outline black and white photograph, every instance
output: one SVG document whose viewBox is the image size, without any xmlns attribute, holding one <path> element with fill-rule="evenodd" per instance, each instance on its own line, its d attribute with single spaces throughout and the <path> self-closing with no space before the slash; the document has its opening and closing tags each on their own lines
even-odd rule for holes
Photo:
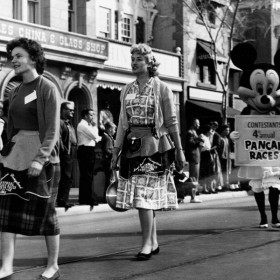
<svg viewBox="0 0 280 280">
<path fill-rule="evenodd" d="M 278 280 L 280 276 L 280 222 L 278 213 L 280 186 L 280 0 L 0 0 L 0 280 L 234 280 Z"/>
</svg>

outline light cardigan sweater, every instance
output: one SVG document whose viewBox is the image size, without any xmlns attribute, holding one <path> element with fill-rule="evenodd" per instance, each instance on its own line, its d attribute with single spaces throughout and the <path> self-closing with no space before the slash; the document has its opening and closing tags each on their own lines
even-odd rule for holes
<svg viewBox="0 0 280 280">
<path fill-rule="evenodd" d="M 173 93 L 166 83 L 162 82 L 158 77 L 154 77 L 153 90 L 155 97 L 155 126 L 158 137 L 160 138 L 161 136 L 169 133 L 178 132 L 178 122 L 177 118 L 174 104 L 173 99 Z M 121 149 L 126 131 L 129 127 L 127 117 L 125 104 L 125 100 L 126 96 L 134 82 L 125 86 L 122 90 L 120 98 L 121 102 L 121 107 L 117 132 L 115 144 L 115 147 Z"/>
<path fill-rule="evenodd" d="M 58 145 L 60 124 L 60 96 L 54 84 L 45 78 L 41 76 L 38 78 L 40 79 L 35 89 L 37 94 L 37 113 L 39 128 L 39 137 L 41 142 L 41 146 L 38 151 L 33 161 L 36 161 L 43 165 L 48 161 L 52 163 L 59 163 L 58 149 Z M 9 114 L 8 119 L 7 129 L 8 139 L 11 139 L 17 132 L 14 126 L 11 116 Z M 14 99 L 18 92 L 19 86 L 13 89 L 9 97 L 10 104 L 13 99 Z"/>
</svg>

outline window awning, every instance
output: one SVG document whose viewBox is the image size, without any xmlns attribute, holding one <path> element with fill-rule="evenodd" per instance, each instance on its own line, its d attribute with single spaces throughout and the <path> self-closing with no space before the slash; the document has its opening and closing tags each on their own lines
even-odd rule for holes
<svg viewBox="0 0 280 280">
<path fill-rule="evenodd" d="M 106 89 L 106 88 L 110 88 L 112 90 L 116 89 L 117 90 L 121 91 L 123 87 L 123 86 L 124 85 L 115 83 L 104 81 L 100 81 L 97 83 L 97 87 L 100 87 Z"/>
<path fill-rule="evenodd" d="M 198 59 L 202 60 L 205 59 L 214 59 L 214 52 L 213 45 L 209 42 L 204 41 L 200 40 L 197 40 L 198 50 Z M 216 56 L 218 61 L 225 62 L 225 63 L 227 62 L 227 58 L 218 50 L 216 48 Z"/>
<path fill-rule="evenodd" d="M 200 101 L 189 100 L 188 102 L 195 105 L 211 111 L 216 112 L 218 112 L 222 117 L 222 111 L 221 104 L 208 102 Z M 233 108 L 229 107 L 227 109 L 227 117 L 231 117 L 231 118 L 235 116 L 240 114 L 240 111 L 237 110 Z"/>
</svg>

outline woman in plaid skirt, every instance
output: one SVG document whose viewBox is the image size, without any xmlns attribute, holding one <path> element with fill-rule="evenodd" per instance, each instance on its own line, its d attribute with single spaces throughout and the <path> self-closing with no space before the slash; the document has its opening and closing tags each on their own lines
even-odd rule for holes
<svg viewBox="0 0 280 280">
<path fill-rule="evenodd" d="M 58 183 L 60 175 L 58 151 L 59 127 L 60 96 L 55 86 L 41 75 L 44 71 L 45 61 L 43 49 L 36 41 L 25 38 L 11 40 L 7 45 L 7 53 L 12 63 L 16 75 L 22 76 L 22 83 L 10 92 L 9 99 L 9 109 L 7 129 L 8 138 L 11 139 L 10 145 L 2 149 L 0 161 L 2 165 L 0 187 L 0 221 L 2 266 L 0 270 L 0 279 L 10 279 L 13 272 L 13 264 L 16 235 L 21 234 L 30 236 L 37 235 L 45 236 L 48 255 L 48 261 L 47 266 L 43 273 L 38 279 L 60 279 L 58 267 L 59 237 L 60 232 L 55 209 L 55 204 Z"/>
<path fill-rule="evenodd" d="M 118 181 L 117 196 L 117 207 L 125 209 L 138 208 L 139 217 L 142 230 L 142 245 L 137 257 L 138 260 L 148 260 L 151 256 L 159 253 L 159 248 L 157 238 L 156 227 L 155 210 L 166 209 L 176 209 L 178 206 L 176 188 L 171 174 L 174 164 L 175 154 L 179 170 L 182 169 L 185 163 L 185 159 L 180 140 L 177 120 L 173 98 L 173 94 L 169 87 L 156 76 L 157 68 L 159 64 L 153 55 L 150 47 L 144 44 L 138 44 L 131 47 L 131 60 L 132 72 L 136 75 L 137 79 L 123 88 L 121 95 L 121 108 L 114 151 L 113 150 L 112 166 L 113 170 L 117 168 L 117 160 L 120 153 L 120 177 Z"/>
</svg>

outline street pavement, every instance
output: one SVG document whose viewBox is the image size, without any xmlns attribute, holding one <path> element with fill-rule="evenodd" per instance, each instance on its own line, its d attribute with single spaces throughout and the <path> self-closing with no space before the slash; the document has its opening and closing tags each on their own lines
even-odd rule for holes
<svg viewBox="0 0 280 280">
<path fill-rule="evenodd" d="M 263 230 L 258 228 L 259 216 L 254 198 L 245 192 L 227 192 L 200 196 L 205 202 L 198 204 L 189 203 L 188 196 L 176 211 L 161 211 L 156 214 L 160 250 L 160 254 L 151 258 L 148 262 L 135 262 L 135 255 L 139 250 L 141 242 L 141 231 L 136 209 L 119 214 L 104 205 L 96 206 L 91 213 L 88 208 L 76 206 L 71 211 L 78 208 L 81 212 L 76 215 L 66 213 L 59 217 L 61 229 L 61 241 L 59 261 L 62 280 L 171 280 L 252 280 L 278 280 L 280 273 L 279 261 L 280 257 L 280 230 L 271 228 Z M 43 271 L 46 260 L 46 249 L 42 237 L 31 237 L 19 236 L 17 243 L 14 280 L 34 280 Z M 267 204 L 267 213 L 270 220 L 270 212 Z"/>
</svg>

